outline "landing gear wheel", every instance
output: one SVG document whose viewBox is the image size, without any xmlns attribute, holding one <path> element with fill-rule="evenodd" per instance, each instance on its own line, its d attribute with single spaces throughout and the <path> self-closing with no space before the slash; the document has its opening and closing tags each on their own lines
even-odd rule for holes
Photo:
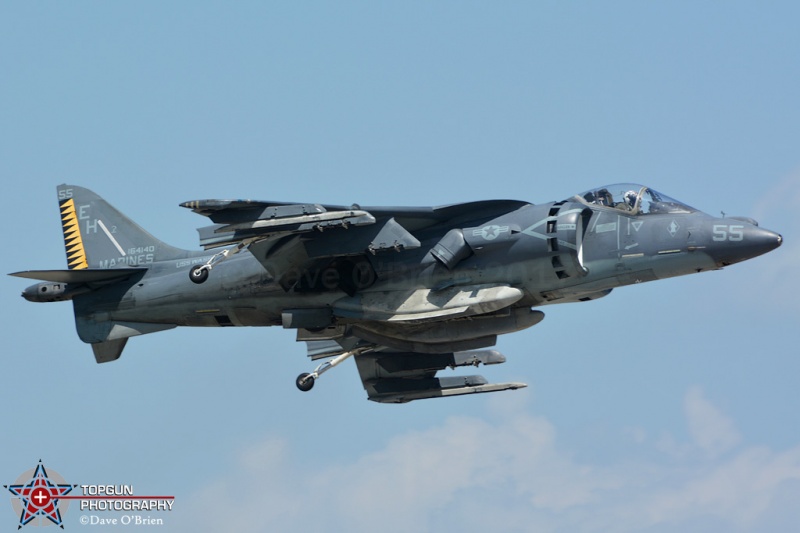
<svg viewBox="0 0 800 533">
<path fill-rule="evenodd" d="M 308 373 L 301 373 L 296 380 L 296 385 L 298 389 L 304 392 L 310 391 L 313 387 L 315 382 L 315 378 Z"/>
<path fill-rule="evenodd" d="M 189 276 L 191 281 L 197 284 L 201 284 L 205 282 L 209 276 L 209 272 L 208 268 L 204 268 L 203 269 L 204 265 L 197 265 L 190 270 Z"/>
</svg>

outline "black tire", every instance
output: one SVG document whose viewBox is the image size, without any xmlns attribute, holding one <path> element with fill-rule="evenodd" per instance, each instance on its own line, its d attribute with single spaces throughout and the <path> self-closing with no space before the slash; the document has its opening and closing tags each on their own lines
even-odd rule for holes
<svg viewBox="0 0 800 533">
<path fill-rule="evenodd" d="M 303 373 L 298 376 L 296 380 L 296 384 L 297 388 L 301 391 L 306 392 L 310 391 L 314 387 L 315 379 L 308 373 Z"/>
<path fill-rule="evenodd" d="M 208 269 L 202 268 L 202 265 L 197 265 L 190 270 L 189 277 L 191 281 L 197 284 L 201 284 L 205 282 L 209 275 Z"/>
</svg>

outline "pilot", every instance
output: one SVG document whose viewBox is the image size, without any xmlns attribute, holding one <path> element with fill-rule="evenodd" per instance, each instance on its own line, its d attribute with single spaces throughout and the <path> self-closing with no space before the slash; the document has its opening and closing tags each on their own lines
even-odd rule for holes
<svg viewBox="0 0 800 533">
<path fill-rule="evenodd" d="M 611 195 L 608 190 L 604 188 L 597 191 L 596 194 L 596 199 L 595 203 L 599 205 L 608 206 L 613 206 L 613 199 Z"/>
<path fill-rule="evenodd" d="M 624 201 L 626 206 L 630 211 L 634 210 L 637 202 L 638 194 L 632 190 L 628 190 L 624 195 Z"/>
</svg>

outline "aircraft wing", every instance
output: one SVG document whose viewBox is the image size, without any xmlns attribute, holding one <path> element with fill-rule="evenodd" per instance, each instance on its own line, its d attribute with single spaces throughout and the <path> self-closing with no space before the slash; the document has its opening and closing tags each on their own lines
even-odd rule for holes
<svg viewBox="0 0 800 533">
<path fill-rule="evenodd" d="M 399 225 L 412 232 L 446 222 L 458 222 L 483 217 L 490 219 L 531 204 L 516 200 L 485 200 L 434 207 L 361 207 L 356 204 L 349 207 L 331 205 L 249 200 L 219 200 L 209 199 L 184 202 L 179 205 L 207 217 L 217 224 L 213 230 L 219 239 L 221 233 L 249 230 L 258 230 L 262 233 L 290 230 L 289 224 L 299 224 L 293 229 L 303 231 L 302 224 L 327 223 L 314 229 L 339 226 L 369 224 L 378 219 L 395 219 Z M 256 223 L 252 228 L 240 225 Z M 214 242 L 209 242 L 203 246 L 213 247 Z M 334 222 L 337 218 L 345 222 Z"/>
<path fill-rule="evenodd" d="M 384 249 L 418 247 L 420 243 L 409 233 L 444 223 L 453 223 L 480 218 L 490 219 L 530 204 L 514 200 L 494 200 L 470 202 L 437 207 L 374 207 L 362 208 L 356 204 L 349 207 L 329 205 L 245 200 L 219 200 L 209 199 L 184 202 L 179 205 L 211 219 L 216 224 L 199 229 L 201 245 L 208 249 L 240 243 L 245 240 L 284 236 L 338 228 L 349 228 L 376 225 L 380 228 L 366 232 L 371 236 L 369 251 L 379 251 Z"/>
<path fill-rule="evenodd" d="M 246 247 L 264 266 L 286 291 L 296 284 L 303 273 L 312 269 L 322 261 L 334 258 L 418 248 L 421 243 L 392 217 L 378 219 L 369 212 L 356 205 L 349 207 L 238 200 L 197 200 L 179 204 L 207 217 L 217 224 L 198 229 L 201 245 L 206 249 L 235 245 L 237 250 Z"/>
<path fill-rule="evenodd" d="M 436 377 L 439 370 L 464 366 L 477 366 L 481 364 L 497 364 L 505 362 L 506 357 L 496 350 L 478 350 L 440 354 L 424 354 L 413 352 L 382 351 L 356 356 L 355 360 L 362 382 L 370 400 L 382 403 L 405 403 L 413 400 L 509 390 L 527 387 L 524 383 L 490 383 L 481 375 Z"/>
<path fill-rule="evenodd" d="M 246 246 L 280 284 L 287 290 L 297 282 L 298 275 L 310 269 L 321 260 L 333 258 L 415 249 L 420 247 L 420 242 L 412 232 L 440 225 L 451 225 L 478 218 L 491 218 L 529 204 L 511 200 L 492 200 L 437 207 L 406 208 L 402 207 L 383 207 L 365 208 L 355 205 L 349 207 L 315 204 L 289 203 L 247 200 L 193 200 L 179 205 L 211 219 L 216 224 L 198 229 L 201 245 L 206 249 L 235 245 L 240 249 Z"/>
<path fill-rule="evenodd" d="M 318 205 L 288 205 L 257 209 L 238 207 L 230 207 L 214 211 L 208 215 L 217 224 L 199 229 L 200 243 L 205 249 L 209 249 L 234 244 L 251 239 L 260 240 L 265 238 L 291 235 L 336 228 L 347 228 L 351 226 L 361 226 L 375 224 L 375 218 L 366 211 L 359 209 L 349 209 L 329 211 Z M 204 201 L 188 202 L 187 204 L 198 204 L 202 207 L 192 210 L 203 213 L 202 202 L 219 202 L 211 200 Z M 180 204 L 185 207 L 190 207 L 185 204 Z"/>
<path fill-rule="evenodd" d="M 384 403 L 404 403 L 415 400 L 517 389 L 527 387 L 525 383 L 516 382 L 500 383 L 488 383 L 484 377 L 479 375 L 455 376 L 438 376 L 439 372 L 448 368 L 505 363 L 506 357 L 496 350 L 480 349 L 434 353 L 398 350 L 384 345 L 372 343 L 361 338 L 362 331 L 353 328 L 337 339 L 310 340 L 321 334 L 302 331 L 298 331 L 298 340 L 307 339 L 309 357 L 313 360 L 338 356 L 347 351 L 356 352 L 354 359 L 369 400 Z M 497 337 L 487 337 L 475 346 L 493 345 Z"/>
</svg>

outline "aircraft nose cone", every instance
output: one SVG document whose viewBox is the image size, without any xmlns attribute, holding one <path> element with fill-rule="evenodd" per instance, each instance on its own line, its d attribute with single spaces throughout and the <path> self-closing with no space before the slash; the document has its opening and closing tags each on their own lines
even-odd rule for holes
<svg viewBox="0 0 800 533">
<path fill-rule="evenodd" d="M 752 246 L 757 249 L 762 250 L 757 255 L 769 252 L 781 246 L 783 239 L 781 234 L 764 229 L 757 228 L 758 232 L 754 233 Z"/>
<path fill-rule="evenodd" d="M 778 233 L 756 226 L 747 225 L 743 227 L 731 227 L 736 229 L 729 233 L 724 241 L 715 243 L 719 245 L 713 254 L 718 264 L 724 266 L 756 257 L 772 251 L 782 245 L 783 237 Z"/>
</svg>

